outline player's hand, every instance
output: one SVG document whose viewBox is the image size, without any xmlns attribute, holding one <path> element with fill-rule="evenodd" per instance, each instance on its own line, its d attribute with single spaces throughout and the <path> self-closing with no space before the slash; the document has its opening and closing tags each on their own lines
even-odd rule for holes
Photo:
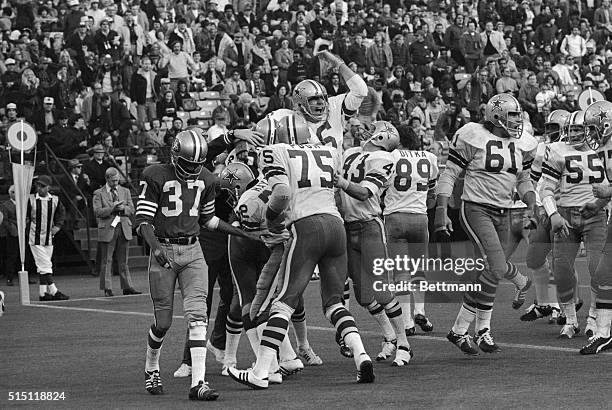
<svg viewBox="0 0 612 410">
<path fill-rule="evenodd" d="M 534 214 L 534 212 L 532 208 L 528 208 L 525 212 L 523 219 L 523 229 L 527 229 L 529 230 L 536 229 L 537 227 L 537 220 Z"/>
<path fill-rule="evenodd" d="M 258 234 L 250 232 L 244 232 L 245 237 L 248 239 L 259 242 L 262 242 L 262 238 Z"/>
<path fill-rule="evenodd" d="M 319 58 L 320 59 L 327 62 L 334 67 L 338 67 L 343 64 L 344 64 L 344 62 L 341 58 L 336 56 L 330 52 L 326 50 L 325 50 L 316 54 Z"/>
<path fill-rule="evenodd" d="M 593 184 L 592 187 L 593 193 L 596 198 L 601 199 L 608 199 L 612 198 L 612 187 L 608 185 L 604 184 Z"/>
<path fill-rule="evenodd" d="M 267 247 L 272 248 L 277 245 L 283 243 L 288 240 L 291 236 L 290 232 L 285 228 L 281 233 L 275 233 L 271 232 L 264 234 L 260 235 L 261 239 Z"/>
<path fill-rule="evenodd" d="M 601 209 L 601 207 L 597 204 L 598 203 L 594 201 L 588 203 L 584 205 L 580 208 L 581 216 L 586 219 L 588 219 L 594 217 Z"/>
<path fill-rule="evenodd" d="M 247 129 L 234 129 L 234 135 L 235 139 L 245 141 L 250 144 L 259 147 L 264 145 L 264 136 L 259 132 L 253 130 Z"/>
<path fill-rule="evenodd" d="M 344 178 L 339 171 L 336 171 L 336 172 L 333 177 L 333 180 L 334 186 L 344 190 L 349 187 L 349 181 Z"/>
<path fill-rule="evenodd" d="M 159 247 L 155 247 L 152 251 L 155 258 L 159 265 L 166 269 L 170 269 L 171 266 L 164 249 Z"/>
<path fill-rule="evenodd" d="M 550 217 L 551 227 L 552 232 L 556 234 L 558 233 L 563 237 L 569 237 L 569 231 L 571 227 L 565 218 L 564 218 L 557 212 Z"/>
<path fill-rule="evenodd" d="M 449 241 L 450 239 L 450 234 L 453 230 L 452 222 L 447 214 L 447 208 L 438 206 L 436 209 L 434 223 L 434 231 L 440 242 Z"/>
</svg>

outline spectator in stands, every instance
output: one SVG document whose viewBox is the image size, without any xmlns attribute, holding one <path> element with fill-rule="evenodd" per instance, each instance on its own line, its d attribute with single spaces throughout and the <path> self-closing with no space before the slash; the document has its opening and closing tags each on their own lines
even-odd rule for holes
<svg viewBox="0 0 612 410">
<path fill-rule="evenodd" d="M 512 77 L 511 69 L 509 67 L 505 67 L 502 72 L 502 76 L 497 80 L 496 85 L 496 89 L 497 93 L 507 93 L 512 94 L 516 96 L 518 93 L 519 89 L 517 81 Z"/>
<path fill-rule="evenodd" d="M 101 111 L 92 117 L 90 127 L 92 126 L 98 128 L 111 134 L 118 143 L 119 146 L 125 146 L 126 141 L 130 126 L 130 115 L 126 106 L 120 102 L 114 101 L 107 95 L 103 95 L 101 98 Z"/>
<path fill-rule="evenodd" d="M 222 57 L 223 60 L 230 69 L 239 70 L 240 74 L 243 78 L 246 78 L 246 74 L 251 67 L 252 61 L 251 47 L 244 40 L 244 34 L 238 30 L 233 37 L 233 43 L 227 47 L 226 46 L 224 54 Z"/>
<path fill-rule="evenodd" d="M 485 69 L 480 69 L 477 75 L 472 76 L 470 83 L 470 88 L 469 101 L 467 107 L 470 114 L 470 121 L 476 122 L 480 120 L 480 107 L 484 104 L 495 94 L 495 90 L 488 80 L 488 71 Z"/>
<path fill-rule="evenodd" d="M 228 130 L 229 118 L 229 114 L 226 108 L 222 106 L 217 106 L 212 113 L 214 124 L 208 129 L 207 134 L 207 141 L 209 142 L 219 137 L 224 135 Z"/>
<path fill-rule="evenodd" d="M 156 147 L 160 147 L 164 145 L 164 139 L 166 130 L 161 128 L 161 122 L 159 118 L 155 118 L 150 121 L 150 129 L 147 134 L 148 134 L 146 145 Z"/>
<path fill-rule="evenodd" d="M 386 111 L 386 120 L 390 122 L 397 127 L 407 122 L 408 118 L 408 114 L 405 109 L 405 101 L 401 94 L 397 93 L 392 98 L 392 107 Z"/>
<path fill-rule="evenodd" d="M 278 109 L 293 109 L 293 103 L 292 99 L 288 96 L 288 86 L 285 84 L 280 84 L 278 87 L 275 95 L 271 97 L 267 108 L 267 112 L 272 112 Z"/>
<path fill-rule="evenodd" d="M 132 223 L 130 218 L 135 212 L 130 191 L 119 185 L 120 175 L 116 168 L 110 167 L 105 172 L 106 184 L 94 192 L 93 201 L 94 212 L 98 221 L 98 241 L 101 246 L 100 289 L 104 291 L 104 295 L 108 297 L 114 296 L 112 289 L 112 278 L 111 274 L 113 262 L 116 261 L 120 278 L 121 287 L 124 295 L 133 295 L 142 293 L 134 290 L 128 264 L 128 253 L 129 243 L 132 239 Z"/>
<path fill-rule="evenodd" d="M 140 61 L 140 69 L 133 74 L 130 86 L 130 97 L 137 106 L 138 121 L 142 126 L 156 117 L 156 104 L 157 98 L 156 85 L 156 74 L 152 69 L 151 61 L 148 56 L 144 56 Z"/>
<path fill-rule="evenodd" d="M 79 229 L 83 221 L 79 220 L 78 215 L 79 211 L 84 217 L 87 212 L 87 204 L 91 204 L 93 190 L 91 192 L 89 176 L 81 171 L 83 167 L 79 160 L 75 159 L 70 159 L 65 167 L 70 174 L 59 179 L 63 189 L 61 199 L 66 207 L 66 229 Z"/>
<path fill-rule="evenodd" d="M 96 144 L 92 149 L 93 157 L 88 161 L 84 163 L 83 172 L 89 176 L 90 182 L 90 187 L 93 192 L 105 184 L 105 171 L 112 165 L 104 159 L 106 154 L 104 147 L 100 144 Z"/>
<path fill-rule="evenodd" d="M 220 91 L 224 89 L 224 75 L 222 71 L 218 69 L 217 59 L 211 59 L 207 64 L 207 69 L 204 74 L 204 82 L 205 86 L 208 90 L 215 91 Z"/>
<path fill-rule="evenodd" d="M 507 47 L 502 33 L 493 30 L 494 26 L 493 21 L 487 21 L 485 25 L 485 31 L 481 33 L 481 42 L 483 45 L 483 57 L 496 56 L 500 56 L 503 50 L 507 49 Z"/>
<path fill-rule="evenodd" d="M 225 82 L 224 91 L 228 94 L 232 94 L 239 95 L 243 93 L 247 92 L 247 87 L 244 81 L 240 76 L 240 70 L 234 70 L 231 77 Z"/>
<path fill-rule="evenodd" d="M 182 80 L 189 84 L 189 74 L 188 69 L 195 69 L 197 68 L 195 63 L 189 54 L 182 50 L 182 44 L 178 39 L 172 43 L 172 53 L 164 58 L 160 65 L 162 69 L 168 67 L 168 76 L 171 82 L 173 91 L 177 88 L 178 81 Z"/>
<path fill-rule="evenodd" d="M 167 91 L 162 95 L 162 99 L 157 102 L 157 118 L 163 119 L 165 117 L 172 117 L 176 114 L 177 108 L 176 102 L 174 97 L 174 93 L 171 91 Z"/>
<path fill-rule="evenodd" d="M 275 51 L 275 57 L 274 59 L 276 64 L 279 68 L 279 76 L 282 82 L 286 82 L 288 70 L 293 62 L 293 51 L 289 47 L 289 40 L 285 38 L 281 40 L 280 47 L 279 49 Z"/>
<path fill-rule="evenodd" d="M 374 41 L 371 46 L 366 49 L 366 65 L 378 68 L 383 72 L 386 77 L 393 65 L 393 57 L 391 49 L 383 40 L 383 36 L 381 32 L 377 32 L 374 37 Z"/>
<path fill-rule="evenodd" d="M 346 93 L 348 89 L 346 85 L 341 83 L 339 73 L 332 73 L 330 76 L 330 80 L 326 87 L 329 98 L 330 97 Z"/>
<path fill-rule="evenodd" d="M 266 43 L 267 41 L 264 36 L 257 36 L 255 44 L 251 50 L 252 56 L 252 63 L 253 65 L 261 67 L 263 74 L 269 74 L 271 71 L 271 64 L 272 56 L 270 48 Z"/>
<path fill-rule="evenodd" d="M 186 109 L 184 102 L 186 100 L 192 100 L 192 99 L 187 87 L 187 83 L 182 80 L 178 82 L 177 90 L 175 94 L 175 99 L 177 107 L 177 110 L 182 111 L 190 111 L 190 109 Z M 189 108 L 191 107 L 186 107 Z"/>
</svg>

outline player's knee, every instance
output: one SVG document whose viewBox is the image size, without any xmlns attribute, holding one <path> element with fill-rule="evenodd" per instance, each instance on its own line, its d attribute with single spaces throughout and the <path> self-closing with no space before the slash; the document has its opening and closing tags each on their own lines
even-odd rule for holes
<svg viewBox="0 0 612 410">
<path fill-rule="evenodd" d="M 286 317 L 289 318 L 294 314 L 295 308 L 291 306 L 284 302 L 280 301 L 276 300 L 278 301 L 274 301 L 271 307 L 270 312 L 270 316 L 271 316 L 275 314 L 281 314 Z"/>
</svg>

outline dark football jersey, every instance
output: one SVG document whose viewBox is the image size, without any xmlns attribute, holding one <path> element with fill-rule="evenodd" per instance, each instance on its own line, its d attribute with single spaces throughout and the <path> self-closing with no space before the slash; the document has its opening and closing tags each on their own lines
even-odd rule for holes
<svg viewBox="0 0 612 410">
<path fill-rule="evenodd" d="M 173 166 L 169 164 L 156 165 L 148 166 L 143 172 L 141 182 L 141 192 L 138 198 L 136 210 L 136 225 L 146 222 L 155 226 L 155 236 L 169 238 L 196 236 L 200 233 L 199 219 L 203 216 L 213 216 L 215 212 L 215 191 L 214 186 L 215 176 L 209 171 L 204 168 L 196 180 L 184 181 L 177 177 Z"/>
</svg>

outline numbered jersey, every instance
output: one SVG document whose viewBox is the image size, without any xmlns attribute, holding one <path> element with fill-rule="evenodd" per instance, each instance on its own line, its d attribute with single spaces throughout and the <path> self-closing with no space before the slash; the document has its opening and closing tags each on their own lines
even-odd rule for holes
<svg viewBox="0 0 612 410">
<path fill-rule="evenodd" d="M 141 181 L 141 191 L 138 199 L 136 211 L 136 225 L 143 223 L 151 223 L 155 229 L 155 236 L 169 238 L 186 237 L 199 235 L 200 230 L 199 221 L 201 216 L 213 216 L 215 212 L 215 178 L 210 171 L 203 169 L 198 178 L 192 181 L 185 181 L 178 179 L 173 166 L 169 164 L 151 165 L 144 170 Z"/>
<path fill-rule="evenodd" d="M 263 231 L 267 229 L 265 216 L 267 207 L 267 203 L 271 192 L 266 181 L 262 180 L 255 185 L 243 193 L 239 199 L 234 211 L 243 229 L 247 231 Z"/>
<path fill-rule="evenodd" d="M 252 168 L 256 167 L 257 155 L 256 151 L 250 150 L 247 152 L 245 161 L 241 161 L 241 160 L 237 158 L 236 151 L 236 147 L 229 152 L 229 153 L 225 161 L 226 166 L 232 163 L 240 162 L 245 164 Z"/>
<path fill-rule="evenodd" d="M 380 151 L 364 152 L 361 147 L 355 147 L 347 150 L 344 156 L 344 177 L 349 181 L 360 185 L 368 189 L 373 194 L 367 199 L 362 201 L 350 196 L 343 191 L 341 192 L 343 217 L 346 222 L 361 221 L 367 221 L 372 219 L 381 215 L 381 196 L 383 192 L 388 186 L 393 169 L 394 163 L 394 158 L 392 154 L 385 151 Z"/>
<path fill-rule="evenodd" d="M 446 172 L 451 172 L 458 175 L 462 169 L 466 170 L 462 200 L 493 206 L 499 208 L 510 208 L 513 203 L 513 192 L 519 175 L 525 172 L 529 173 L 537 145 L 537 141 L 531 135 L 524 133 L 521 138 L 503 138 L 495 136 L 480 123 L 469 123 L 457 130 L 449 149 L 449 157 Z"/>
<path fill-rule="evenodd" d="M 612 181 L 612 138 L 607 141 L 607 142 L 604 146 L 600 147 L 597 152 L 599 153 L 600 157 L 604 160 L 607 177 L 608 181 Z"/>
<path fill-rule="evenodd" d="M 557 205 L 565 207 L 578 207 L 595 200 L 592 190 L 592 184 L 603 183 L 606 179 L 604 163 L 599 154 L 589 149 L 582 151 L 577 149 L 573 146 L 564 142 L 556 142 L 551 144 L 546 148 L 542 170 L 542 177 L 554 181 L 558 189 L 558 193 L 555 197 Z"/>
<path fill-rule="evenodd" d="M 298 145 L 277 144 L 265 147 L 261 150 L 259 162 L 263 173 L 271 188 L 277 183 L 286 183 L 290 188 L 290 201 L 286 212 L 286 221 L 288 225 L 300 219 L 317 214 L 328 214 L 340 217 L 335 200 L 333 180 L 333 174 L 341 169 L 341 159 L 339 151 L 332 147 L 321 145 Z"/>
<path fill-rule="evenodd" d="M 343 147 L 343 137 L 346 117 L 354 114 L 358 106 L 353 108 L 345 106 L 347 94 L 343 94 L 328 98 L 329 106 L 329 114 L 326 120 L 315 123 L 308 122 L 311 138 L 310 143 L 319 143 L 336 148 L 342 151 Z M 294 110 L 280 109 L 269 114 L 270 119 L 278 121 L 289 115 L 295 114 Z M 266 136 L 266 140 L 273 140 L 273 135 Z M 271 127 L 271 133 L 273 133 L 273 127 Z"/>
<path fill-rule="evenodd" d="M 394 161 L 393 172 L 390 179 L 390 183 L 384 198 L 384 215 L 388 215 L 395 212 L 399 212 L 421 214 L 427 214 L 427 199 L 428 191 L 435 188 L 436 182 L 438 175 L 438 159 L 433 153 L 425 151 L 396 150 L 391 153 Z"/>
</svg>

